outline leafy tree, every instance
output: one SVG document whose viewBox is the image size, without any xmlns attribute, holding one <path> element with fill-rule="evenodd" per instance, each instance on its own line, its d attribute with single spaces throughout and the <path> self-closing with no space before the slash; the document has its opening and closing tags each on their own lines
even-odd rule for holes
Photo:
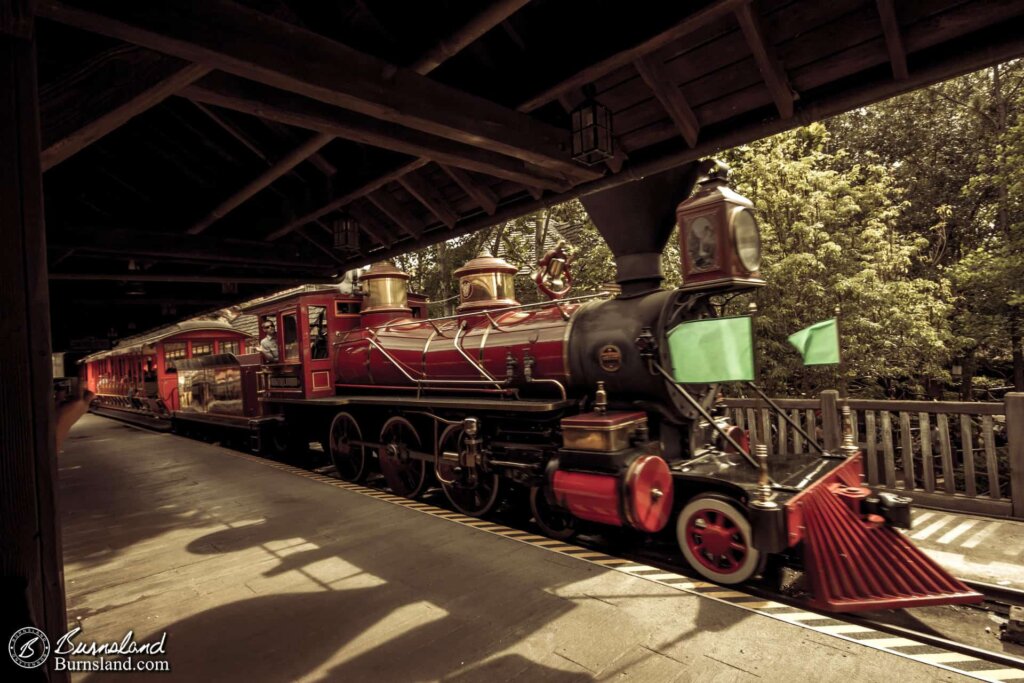
<svg viewBox="0 0 1024 683">
<path fill-rule="evenodd" d="M 926 239 L 902 234 L 897 226 L 906 207 L 889 169 L 868 157 L 863 162 L 838 169 L 827 128 L 822 124 L 815 124 L 732 150 L 728 156 L 734 169 L 733 186 L 753 201 L 760 215 L 767 286 L 756 294 L 760 312 L 757 325 L 762 382 L 776 393 L 785 393 L 796 377 L 799 391 L 816 391 L 841 382 L 860 392 L 878 394 L 897 387 L 916 392 L 918 377 L 942 376 L 949 353 L 945 312 L 949 285 L 910 274 L 928 244 Z M 804 368 L 798 355 L 786 341 L 790 333 L 831 316 L 840 308 L 844 364 L 839 368 Z"/>
</svg>

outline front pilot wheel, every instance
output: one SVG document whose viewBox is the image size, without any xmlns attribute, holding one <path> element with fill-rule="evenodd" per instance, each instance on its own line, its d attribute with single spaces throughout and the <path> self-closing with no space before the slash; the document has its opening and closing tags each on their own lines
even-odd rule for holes
<svg viewBox="0 0 1024 683">
<path fill-rule="evenodd" d="M 677 523 L 677 540 L 687 562 L 703 577 L 714 582 L 728 585 L 742 583 L 759 572 L 763 568 L 764 557 L 752 544 L 752 531 L 750 523 L 737 505 L 724 497 L 708 495 L 694 497 L 680 512 Z"/>
</svg>

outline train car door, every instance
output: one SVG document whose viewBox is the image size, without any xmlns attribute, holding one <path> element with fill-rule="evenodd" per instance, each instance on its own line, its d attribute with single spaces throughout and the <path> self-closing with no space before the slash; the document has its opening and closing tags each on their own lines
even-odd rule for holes
<svg viewBox="0 0 1024 683">
<path fill-rule="evenodd" d="M 301 319 L 305 322 L 303 350 L 306 398 L 316 398 L 329 396 L 334 393 L 332 364 L 330 351 L 329 316 L 332 312 L 329 308 L 330 300 L 319 300 L 300 306 L 302 313 Z"/>
</svg>

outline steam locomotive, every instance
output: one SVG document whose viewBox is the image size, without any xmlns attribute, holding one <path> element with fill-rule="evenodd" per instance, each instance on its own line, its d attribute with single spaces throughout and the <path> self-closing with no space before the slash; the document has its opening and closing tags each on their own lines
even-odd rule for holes
<svg viewBox="0 0 1024 683">
<path fill-rule="evenodd" d="M 817 608 L 844 611 L 970 602 L 982 599 L 909 543 L 894 527 L 909 527 L 909 499 L 872 491 L 863 485 L 861 455 L 850 440 L 836 453 L 771 455 L 709 414 L 717 387 L 677 383 L 667 338 L 681 323 L 719 315 L 721 296 L 760 287 L 760 237 L 752 204 L 728 187 L 725 167 L 702 162 L 585 197 L 583 203 L 616 257 L 617 292 L 570 297 L 571 258 L 561 246 L 542 258 L 535 280 L 550 301 L 520 305 L 514 287 L 515 267 L 485 251 L 458 270 L 459 302 L 455 315 L 430 319 L 424 297 L 408 293 L 408 276 L 390 263 L 374 263 L 352 294 L 324 288 L 288 292 L 250 307 L 263 328 L 262 354 L 214 354 L 175 361 L 179 400 L 175 425 L 216 424 L 249 433 L 257 449 L 269 439 L 283 446 L 319 441 L 343 480 L 359 482 L 378 470 L 394 493 L 415 498 L 437 483 L 457 510 L 472 516 L 485 516 L 512 491 L 525 492 L 535 524 L 553 538 L 567 539 L 586 525 L 629 529 L 638 534 L 674 536 L 686 561 L 704 578 L 728 585 L 743 582 L 759 573 L 772 555 L 802 562 Z M 675 224 L 679 224 L 683 286 L 662 290 L 660 256 Z"/>
</svg>

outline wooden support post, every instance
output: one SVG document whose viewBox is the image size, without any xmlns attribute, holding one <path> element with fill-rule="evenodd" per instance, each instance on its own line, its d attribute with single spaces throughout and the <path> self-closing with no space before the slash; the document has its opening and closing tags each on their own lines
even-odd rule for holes
<svg viewBox="0 0 1024 683">
<path fill-rule="evenodd" d="M 836 451 L 841 444 L 841 431 L 839 411 L 839 392 L 835 390 L 826 390 L 821 393 L 820 401 L 821 411 L 821 423 L 823 434 L 823 447 L 830 451 Z"/>
<path fill-rule="evenodd" d="M 15 629 L 31 625 L 42 629 L 53 643 L 66 632 L 61 539 L 55 492 L 57 476 L 49 310 L 35 45 L 29 3 L 18 0 L 0 0 L 0 312 L 0 378 L 0 521 L 3 543 L 0 564 L 1 637 L 5 645 Z M 67 673 L 52 670 L 52 657 L 47 663 L 49 681 L 68 681 Z"/>
<path fill-rule="evenodd" d="M 1005 398 L 1006 418 L 1010 480 L 1010 490 L 1012 509 L 1012 514 L 1015 518 L 1024 519 L 1024 393 L 1014 392 L 1007 394 Z"/>
</svg>

